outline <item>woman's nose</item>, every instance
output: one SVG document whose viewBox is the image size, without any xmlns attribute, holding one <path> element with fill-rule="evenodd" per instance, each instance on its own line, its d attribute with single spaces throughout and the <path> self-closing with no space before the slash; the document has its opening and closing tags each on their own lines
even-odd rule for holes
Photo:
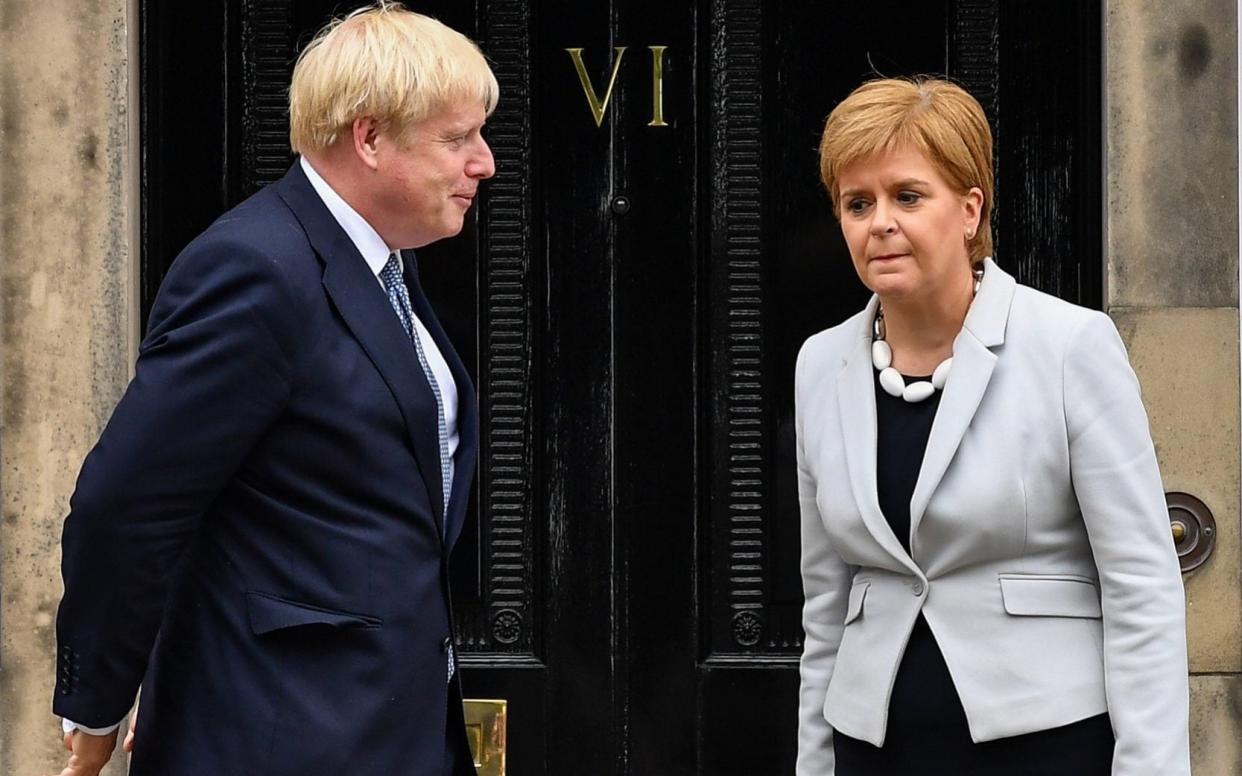
<svg viewBox="0 0 1242 776">
<path fill-rule="evenodd" d="M 874 207 L 870 228 L 871 233 L 876 236 L 880 236 L 895 233 L 896 229 L 896 225 L 893 212 L 887 205 L 882 202 L 877 202 Z"/>
</svg>

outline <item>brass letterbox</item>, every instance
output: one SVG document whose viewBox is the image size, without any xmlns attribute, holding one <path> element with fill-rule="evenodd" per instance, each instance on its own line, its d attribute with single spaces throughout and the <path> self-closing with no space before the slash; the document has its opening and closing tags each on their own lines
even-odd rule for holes
<svg viewBox="0 0 1242 776">
<path fill-rule="evenodd" d="M 464 699 L 464 712 L 467 734 L 475 766 L 479 776 L 505 776 L 506 766 L 507 701 L 494 699 Z"/>
</svg>

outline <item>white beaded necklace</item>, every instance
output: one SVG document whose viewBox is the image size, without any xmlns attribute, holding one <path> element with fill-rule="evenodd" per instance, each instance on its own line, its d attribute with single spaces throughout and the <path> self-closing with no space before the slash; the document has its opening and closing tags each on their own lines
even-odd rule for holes
<svg viewBox="0 0 1242 776">
<path fill-rule="evenodd" d="M 947 358 L 936 367 L 929 381 L 922 380 L 906 384 L 903 376 L 892 365 L 893 356 L 891 347 L 885 340 L 886 334 L 883 307 L 879 306 L 873 325 L 872 360 L 874 366 L 879 372 L 879 382 L 885 392 L 895 397 L 899 397 L 910 403 L 920 402 L 930 397 L 937 390 L 943 389 L 948 379 L 952 367 L 953 357 Z M 982 271 L 977 269 L 974 273 L 974 294 L 977 294 L 982 277 Z"/>
</svg>

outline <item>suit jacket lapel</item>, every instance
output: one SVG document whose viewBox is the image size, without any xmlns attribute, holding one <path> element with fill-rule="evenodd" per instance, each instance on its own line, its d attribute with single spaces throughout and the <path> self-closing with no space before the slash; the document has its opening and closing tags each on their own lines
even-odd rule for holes
<svg viewBox="0 0 1242 776">
<path fill-rule="evenodd" d="M 983 398 L 998 357 L 989 349 L 1003 344 L 1008 317 L 1016 282 L 989 258 L 985 262 L 985 272 L 980 288 L 954 343 L 952 369 L 938 408 L 911 501 L 911 547 L 915 547 L 914 539 L 929 502 L 952 460 Z"/>
<path fill-rule="evenodd" d="M 277 185 L 279 193 L 300 221 L 313 247 L 326 264 L 322 283 L 345 323 L 366 352 L 393 394 L 405 422 L 405 430 L 434 511 L 436 528 L 443 542 L 444 534 L 441 517 L 444 513 L 439 457 L 437 409 L 434 397 L 409 338 L 370 268 L 309 183 L 297 163 Z"/>
<path fill-rule="evenodd" d="M 901 545 L 879 507 L 876 476 L 877 456 L 877 428 L 875 392 L 871 351 L 871 327 L 878 305 L 878 297 L 873 297 L 861 319 L 860 329 L 856 333 L 853 345 L 846 356 L 846 363 L 838 378 L 837 393 L 846 464 L 854 500 L 864 523 L 876 541 L 891 555 L 913 571 L 914 563 Z"/>
<path fill-rule="evenodd" d="M 419 278 L 417 260 L 413 251 L 402 251 L 405 279 L 416 315 L 428 330 L 449 367 L 456 386 L 458 398 L 457 415 L 458 447 L 454 455 L 454 473 L 446 519 L 446 541 L 449 548 L 454 545 L 461 531 L 468 497 L 468 487 L 473 478 L 478 440 L 476 397 L 473 384 L 461 360 L 439 322 L 422 289 Z"/>
</svg>

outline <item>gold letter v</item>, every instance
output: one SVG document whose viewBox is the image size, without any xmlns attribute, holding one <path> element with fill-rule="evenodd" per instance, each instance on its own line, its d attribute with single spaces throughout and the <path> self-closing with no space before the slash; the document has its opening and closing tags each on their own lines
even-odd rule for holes
<svg viewBox="0 0 1242 776">
<path fill-rule="evenodd" d="M 571 56 L 597 127 L 601 127 L 603 117 L 610 100 L 624 52 L 627 47 L 620 46 L 615 48 L 616 54 L 607 88 L 602 101 L 598 96 L 592 84 L 582 59 L 582 48 L 567 48 L 566 50 Z"/>
</svg>

